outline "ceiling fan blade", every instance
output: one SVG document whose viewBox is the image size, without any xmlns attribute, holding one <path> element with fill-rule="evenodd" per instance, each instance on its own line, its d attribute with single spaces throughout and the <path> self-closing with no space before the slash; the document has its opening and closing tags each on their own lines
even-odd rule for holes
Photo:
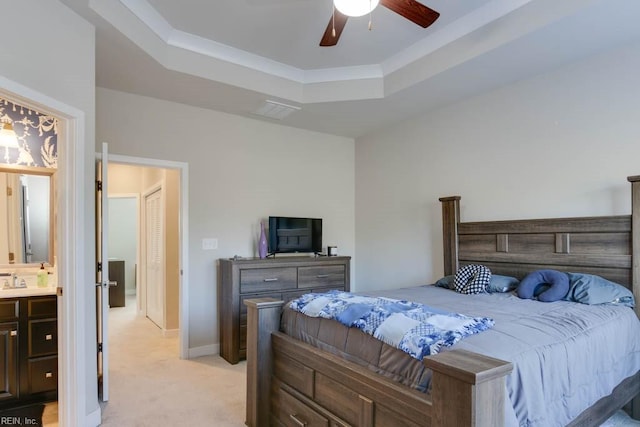
<svg viewBox="0 0 640 427">
<path fill-rule="evenodd" d="M 326 29 L 324 33 L 320 42 L 320 46 L 335 46 L 346 24 L 348 17 L 337 10 L 335 10 L 333 15 L 330 19 Z M 333 36 L 335 27 L 335 36 Z"/>
<path fill-rule="evenodd" d="M 439 18 L 440 14 L 434 10 L 422 4 L 415 0 L 381 0 L 380 4 L 395 12 L 409 20 L 424 28 L 429 26 Z"/>
</svg>

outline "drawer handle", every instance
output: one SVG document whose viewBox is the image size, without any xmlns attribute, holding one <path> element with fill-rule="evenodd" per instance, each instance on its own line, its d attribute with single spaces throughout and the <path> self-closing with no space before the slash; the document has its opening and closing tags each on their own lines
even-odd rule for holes
<svg viewBox="0 0 640 427">
<path fill-rule="evenodd" d="M 52 372 L 46 372 L 45 374 L 45 378 L 52 378 L 53 376 Z"/>
<path fill-rule="evenodd" d="M 302 421 L 296 417 L 298 416 L 290 413 L 290 417 L 297 426 L 302 427 L 306 427 L 307 425 L 307 423 Z"/>
<path fill-rule="evenodd" d="M 315 277 L 317 278 L 328 278 L 329 276 L 329 274 L 320 274 Z"/>
<path fill-rule="evenodd" d="M 276 278 L 266 278 L 262 280 L 265 282 L 276 282 L 280 279 Z"/>
<path fill-rule="evenodd" d="M 45 335 L 45 340 L 50 341 L 52 340 L 52 334 L 49 334 Z"/>
<path fill-rule="evenodd" d="M 10 332 L 10 336 L 16 336 L 18 335 L 17 330 L 13 330 Z"/>
</svg>

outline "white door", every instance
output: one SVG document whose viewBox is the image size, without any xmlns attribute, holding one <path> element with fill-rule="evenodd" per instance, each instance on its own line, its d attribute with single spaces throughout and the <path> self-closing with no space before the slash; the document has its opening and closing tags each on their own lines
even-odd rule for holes
<svg viewBox="0 0 640 427">
<path fill-rule="evenodd" d="M 145 196 L 145 241 L 146 295 L 146 316 L 161 328 L 164 328 L 164 300 L 165 296 L 164 263 L 163 231 L 162 204 L 162 187 Z"/>
<path fill-rule="evenodd" d="M 107 190 L 108 152 L 107 143 L 102 143 L 102 159 L 96 163 L 96 278 L 96 301 L 98 364 L 98 390 L 99 398 L 104 402 L 109 401 L 109 373 L 108 340 L 109 283 L 108 270 L 108 194 Z"/>
</svg>

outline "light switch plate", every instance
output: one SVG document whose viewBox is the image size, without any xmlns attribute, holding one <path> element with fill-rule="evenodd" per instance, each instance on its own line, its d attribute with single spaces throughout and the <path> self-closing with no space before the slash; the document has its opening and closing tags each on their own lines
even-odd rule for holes
<svg viewBox="0 0 640 427">
<path fill-rule="evenodd" d="M 202 241 L 202 249 L 205 250 L 214 250 L 218 248 L 218 239 L 214 238 L 203 238 Z"/>
</svg>

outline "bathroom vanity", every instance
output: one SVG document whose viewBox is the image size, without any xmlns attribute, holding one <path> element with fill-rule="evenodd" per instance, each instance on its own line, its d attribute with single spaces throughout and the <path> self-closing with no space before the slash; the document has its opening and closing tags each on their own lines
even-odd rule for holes
<svg viewBox="0 0 640 427">
<path fill-rule="evenodd" d="M 0 290 L 0 410 L 29 403 L 52 401 L 57 399 L 58 368 L 57 357 L 57 299 L 54 287 L 44 288 L 10 289 Z"/>
<path fill-rule="evenodd" d="M 58 341 L 56 284 L 57 280 L 56 253 L 56 169 L 52 168 L 9 165 L 0 165 L 0 224 L 0 410 L 32 403 L 57 400 L 58 372 Z M 44 272 L 41 266 L 50 274 L 38 279 L 38 273 Z"/>
</svg>

